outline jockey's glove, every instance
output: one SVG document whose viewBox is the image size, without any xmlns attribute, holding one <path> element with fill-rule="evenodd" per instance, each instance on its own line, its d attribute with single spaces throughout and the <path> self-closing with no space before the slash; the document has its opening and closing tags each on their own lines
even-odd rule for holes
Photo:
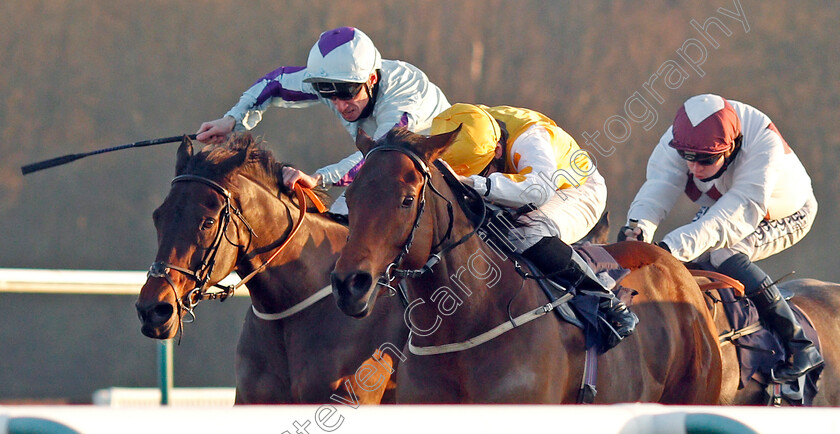
<svg viewBox="0 0 840 434">
<path fill-rule="evenodd" d="M 633 240 L 644 241 L 644 235 L 640 227 L 636 227 L 626 226 L 622 226 L 619 230 L 617 238 L 617 241 Z M 638 234 L 635 232 L 638 231 Z"/>
</svg>

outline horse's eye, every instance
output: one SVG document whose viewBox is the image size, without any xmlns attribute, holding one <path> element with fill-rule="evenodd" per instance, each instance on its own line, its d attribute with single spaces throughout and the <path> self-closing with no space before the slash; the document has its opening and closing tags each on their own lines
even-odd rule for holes
<svg viewBox="0 0 840 434">
<path fill-rule="evenodd" d="M 215 219 L 207 217 L 203 222 L 201 228 L 202 230 L 206 230 L 212 228 L 215 223 Z"/>
<path fill-rule="evenodd" d="M 412 196 L 405 196 L 402 201 L 401 205 L 404 209 L 405 208 L 411 207 L 414 201 L 414 197 Z"/>
</svg>

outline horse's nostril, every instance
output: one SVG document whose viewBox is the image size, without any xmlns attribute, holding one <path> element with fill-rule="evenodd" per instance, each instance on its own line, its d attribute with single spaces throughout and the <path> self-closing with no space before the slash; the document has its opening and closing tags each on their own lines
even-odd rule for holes
<svg viewBox="0 0 840 434">
<path fill-rule="evenodd" d="M 332 281 L 333 287 L 337 290 L 339 294 L 350 295 L 357 295 L 361 293 L 365 293 L 370 289 L 372 282 L 372 278 L 370 274 L 366 272 L 354 272 L 343 278 L 333 272 L 332 277 Z"/>
<path fill-rule="evenodd" d="M 362 293 L 367 292 L 370 288 L 372 284 L 372 278 L 370 274 L 365 272 L 360 272 L 352 274 L 349 279 L 348 278 L 350 287 L 353 292 Z"/>
<path fill-rule="evenodd" d="M 163 303 L 156 305 L 152 311 L 153 317 L 157 319 L 161 319 L 164 321 L 168 320 L 173 314 L 174 310 L 173 306 L 167 303 Z"/>
<path fill-rule="evenodd" d="M 174 312 L 173 306 L 167 303 L 157 303 L 151 306 L 137 306 L 137 311 L 140 321 L 145 324 L 162 324 L 166 322 L 170 319 Z"/>
</svg>

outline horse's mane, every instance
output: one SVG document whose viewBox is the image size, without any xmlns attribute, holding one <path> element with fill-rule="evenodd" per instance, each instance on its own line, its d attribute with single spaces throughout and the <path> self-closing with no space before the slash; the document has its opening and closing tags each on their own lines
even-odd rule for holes
<svg viewBox="0 0 840 434">
<path fill-rule="evenodd" d="M 404 127 L 397 127 L 390 130 L 383 138 L 378 141 L 376 146 L 388 145 L 402 147 L 406 148 L 414 152 L 433 170 L 437 170 L 431 162 L 426 160 L 423 156 L 423 148 L 426 144 L 427 137 L 410 131 Z M 501 227 L 526 227 L 532 224 L 522 219 L 518 219 L 516 215 L 511 214 L 511 210 L 506 210 L 501 214 L 505 214 L 505 219 L 507 223 L 496 223 Z M 463 207 L 470 207 L 470 204 L 461 203 L 462 209 L 466 214 L 472 214 L 474 211 Z M 484 201 L 481 199 L 474 196 L 467 200 L 482 202 Z M 497 231 L 489 230 L 488 233 L 495 235 Z M 480 205 L 475 204 L 474 206 L 487 206 L 483 203 Z M 506 245 L 506 242 L 500 242 L 499 245 Z M 484 224 L 490 223 L 485 220 Z"/>
<path fill-rule="evenodd" d="M 282 194 L 290 197 L 294 197 L 294 192 L 282 183 L 282 168 L 293 165 L 287 162 L 278 162 L 270 150 L 264 148 L 265 142 L 261 139 L 256 139 L 249 133 L 234 133 L 224 145 L 207 145 L 190 159 L 183 172 L 221 181 L 228 180 L 238 174 L 246 177 L 263 186 L 278 195 Z M 323 189 L 317 188 L 315 192 L 324 204 L 328 205 L 331 200 L 329 196 Z M 240 155 L 243 151 L 247 153 L 243 163 L 238 165 L 230 164 L 230 160 Z"/>
<path fill-rule="evenodd" d="M 426 137 L 422 135 L 413 132 L 404 127 L 395 127 L 388 131 L 385 136 L 378 140 L 376 146 L 389 145 L 407 148 L 417 152 L 425 142 Z M 427 160 L 426 163 L 430 163 Z"/>
</svg>

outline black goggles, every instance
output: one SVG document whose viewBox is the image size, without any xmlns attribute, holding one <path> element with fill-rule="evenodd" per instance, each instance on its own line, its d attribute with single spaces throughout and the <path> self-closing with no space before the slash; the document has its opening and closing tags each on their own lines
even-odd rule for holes
<svg viewBox="0 0 840 434">
<path fill-rule="evenodd" d="M 714 164 L 719 161 L 723 154 L 721 153 L 712 154 L 704 153 L 698 153 L 689 151 L 677 150 L 680 157 L 685 160 L 691 162 L 704 166 L 709 166 Z"/>
<path fill-rule="evenodd" d="M 332 82 L 315 82 L 312 83 L 315 90 L 322 98 L 329 99 L 335 98 L 341 100 L 350 100 L 356 97 L 364 85 L 365 83 Z"/>
</svg>

